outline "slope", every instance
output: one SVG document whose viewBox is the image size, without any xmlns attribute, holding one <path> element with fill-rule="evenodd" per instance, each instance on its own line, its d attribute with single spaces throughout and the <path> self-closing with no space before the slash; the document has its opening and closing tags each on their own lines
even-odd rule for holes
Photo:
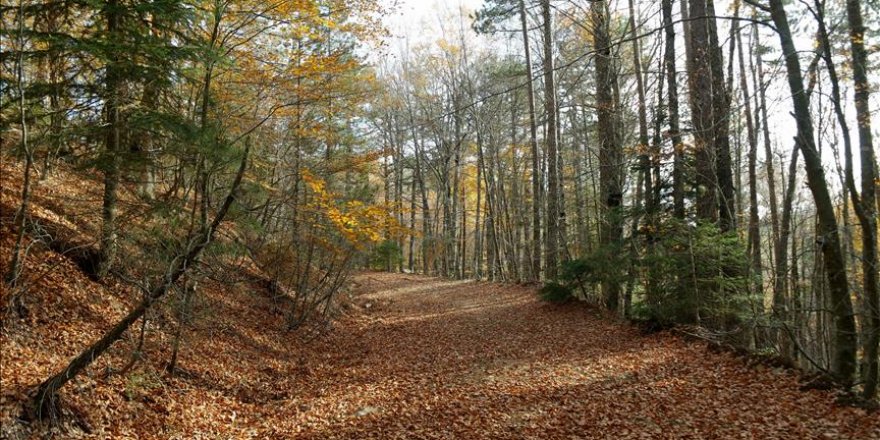
<svg viewBox="0 0 880 440">
<path fill-rule="evenodd" d="M 646 335 L 581 304 L 555 305 L 539 302 L 532 287 L 439 279 L 412 275 L 365 273 L 355 278 L 352 298 L 331 328 L 286 332 L 283 316 L 259 283 L 242 273 L 232 285 L 207 278 L 198 291 L 197 313 L 185 334 L 179 375 L 163 374 L 173 337 L 174 317 L 162 304 L 149 316 L 143 360 L 123 374 L 118 371 L 129 362 L 138 340 L 135 331 L 62 392 L 68 413 L 65 425 L 54 427 L 26 425 L 15 420 L 30 387 L 61 366 L 124 313 L 139 295 L 131 286 L 116 279 L 98 282 L 89 278 L 70 254 L 35 244 L 25 267 L 31 280 L 26 296 L 27 315 L 21 319 L 5 313 L 0 338 L 0 435 L 4 438 L 42 437 L 53 432 L 56 438 L 730 438 L 880 438 L 880 415 L 835 405 L 831 391 L 800 391 L 796 372 L 748 365 L 732 355 L 711 353 L 701 345 L 667 334 Z M 75 186 L 53 185 L 54 180 L 70 182 L 71 174 L 41 184 L 35 194 L 34 218 L 68 243 L 88 244 L 97 219 L 88 216 L 100 202 L 99 182 L 81 177 Z M 11 246 L 10 215 L 17 201 L 15 185 L 21 169 L 4 165 L 0 198 L 3 215 L 2 257 L 6 260 Z"/>
</svg>

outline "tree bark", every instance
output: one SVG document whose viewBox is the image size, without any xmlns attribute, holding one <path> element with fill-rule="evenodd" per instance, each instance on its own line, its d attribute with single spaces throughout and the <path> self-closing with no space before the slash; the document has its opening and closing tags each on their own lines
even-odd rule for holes
<svg viewBox="0 0 880 440">
<path fill-rule="evenodd" d="M 612 248 L 619 245 L 623 235 L 623 224 L 621 212 L 623 193 L 623 158 L 617 134 L 617 103 L 615 89 L 615 79 L 609 30 L 607 6 L 605 2 L 594 2 L 591 6 L 592 29 L 596 50 L 596 101 L 600 144 L 599 157 L 600 179 L 600 195 L 604 208 L 601 232 L 601 242 L 607 252 L 617 252 Z M 602 284 L 603 297 L 607 307 L 614 312 L 618 309 L 620 298 L 620 286 L 617 280 L 607 280 Z M 614 271 L 615 267 L 608 270 Z"/>
<path fill-rule="evenodd" d="M 559 181 L 557 155 L 558 155 L 557 146 L 558 141 L 556 116 L 557 108 L 554 81 L 552 32 L 551 9 L 549 0 L 542 0 L 544 58 L 543 62 L 544 78 L 546 126 L 547 164 L 548 191 L 547 200 L 545 266 L 545 278 L 550 281 L 554 281 L 557 277 L 559 226 Z"/>
<path fill-rule="evenodd" d="M 678 85 L 676 68 L 675 31 L 672 19 L 672 10 L 673 0 L 662 0 L 662 6 L 663 23 L 665 31 L 665 42 L 664 57 L 668 94 L 667 103 L 669 122 L 669 130 L 673 148 L 673 210 L 675 217 L 681 219 L 685 218 L 684 193 L 684 147 L 682 140 L 679 123 Z"/>
<path fill-rule="evenodd" d="M 525 0 L 519 0 L 519 11 L 525 58 L 527 94 L 529 113 L 529 139 L 531 154 L 532 173 L 531 177 L 532 191 L 532 261 L 531 276 L 534 281 L 540 280 L 541 274 L 542 247 L 541 230 L 542 181 L 541 180 L 542 172 L 540 164 L 540 154 L 537 142 L 537 129 L 534 90 L 532 75 L 532 65 L 528 32 L 527 19 L 525 7 Z"/>
<path fill-rule="evenodd" d="M 748 84 L 742 44 L 741 33 L 737 31 L 735 37 L 737 41 L 737 52 L 740 69 L 740 86 L 744 108 L 749 148 L 748 155 L 749 216 L 748 229 L 748 248 L 751 258 L 751 270 L 755 271 L 753 275 L 752 292 L 755 297 L 756 312 L 760 317 L 764 312 L 763 275 L 759 211 L 757 192 L 757 161 L 758 147 L 757 134 L 754 126 L 751 103 L 752 103 Z M 757 346 L 763 345 L 765 338 L 757 334 Z M 731 26 L 738 26 L 739 22 L 734 22 Z"/>
<path fill-rule="evenodd" d="M 847 275 L 841 248 L 834 208 L 829 192 L 821 159 L 815 144 L 812 118 L 809 107 L 809 100 L 805 92 L 798 54 L 793 42 L 786 13 L 781 0 L 770 0 L 771 17 L 776 27 L 785 59 L 788 83 L 792 97 L 797 127 L 796 144 L 803 154 L 809 187 L 813 196 L 816 207 L 819 227 L 817 240 L 822 250 L 824 267 L 828 281 L 832 312 L 834 317 L 832 374 L 843 384 L 851 384 L 855 370 L 857 344 L 852 302 L 849 295 Z"/>
<path fill-rule="evenodd" d="M 775 178 L 773 164 L 773 151 L 769 128 L 769 119 L 767 114 L 766 95 L 766 90 L 769 84 L 765 83 L 761 51 L 753 49 L 760 46 L 759 34 L 757 24 L 752 24 L 753 39 L 749 49 L 755 53 L 755 67 L 752 72 L 755 89 L 758 99 L 762 132 L 769 198 L 771 224 L 773 236 L 774 260 L 779 257 L 780 247 L 786 247 L 788 243 L 780 238 L 780 228 Z M 775 275 L 773 282 L 774 298 L 784 301 L 785 290 L 784 286 L 786 281 L 784 271 L 782 279 Z M 757 78 L 753 77 L 757 70 Z M 774 263 L 777 267 L 779 262 L 774 262 Z M 755 114 L 756 120 L 759 116 Z"/>
<path fill-rule="evenodd" d="M 864 39 L 866 28 L 863 23 L 860 0 L 847 0 L 847 17 L 849 21 L 856 109 L 861 167 L 861 203 L 859 216 L 862 228 L 862 267 L 867 317 L 865 319 L 863 348 L 865 360 L 863 377 L 864 383 L 863 396 L 867 399 L 874 398 L 877 393 L 880 370 L 880 305 L 880 287 L 878 283 L 878 242 L 877 219 L 880 185 L 877 180 L 878 176 L 872 136 L 870 108 L 870 84 L 868 78 L 868 62 Z"/>
<path fill-rule="evenodd" d="M 688 69 L 689 94 L 693 129 L 695 156 L 696 211 L 698 219 L 714 223 L 718 220 L 718 209 L 716 185 L 714 132 L 712 115 L 713 85 L 711 70 L 709 33 L 705 0 L 689 0 L 689 19 L 688 26 L 690 38 L 686 42 L 689 46 Z"/>
<path fill-rule="evenodd" d="M 105 85 L 105 99 L 104 118 L 106 126 L 104 145 L 104 188 L 102 208 L 102 223 L 100 235 L 100 245 L 97 266 L 96 275 L 100 277 L 106 276 L 113 266 L 117 251 L 117 190 L 120 178 L 121 154 L 121 127 L 120 108 L 122 77 L 119 54 L 115 54 L 106 66 Z M 121 25 L 121 17 L 120 6 L 117 0 L 109 0 L 102 13 L 106 22 L 108 38 L 115 40 L 119 38 L 119 29 Z"/>
<path fill-rule="evenodd" d="M 645 203 L 644 207 L 648 224 L 651 228 L 654 213 L 652 169 L 651 164 L 651 157 L 649 147 L 649 137 L 647 119 L 647 110 L 642 66 L 640 45 L 636 33 L 635 7 L 634 0 L 629 0 L 629 20 L 630 34 L 632 39 L 633 63 L 635 73 L 638 104 L 639 142 L 638 146 L 639 154 L 639 167 L 644 174 L 643 181 L 644 187 L 643 194 Z"/>
<path fill-rule="evenodd" d="M 706 22 L 709 38 L 712 91 L 712 116 L 711 120 L 715 150 L 714 154 L 715 178 L 718 189 L 719 204 L 718 209 L 719 226 L 722 231 L 730 231 L 736 228 L 735 191 L 731 163 L 730 140 L 729 128 L 730 122 L 730 93 L 724 79 L 724 63 L 717 33 L 716 16 L 713 0 L 706 0 Z M 736 14 L 738 15 L 739 2 L 735 2 Z M 730 26 L 735 26 L 737 22 L 733 22 Z"/>
<path fill-rule="evenodd" d="M 24 24 L 25 20 L 24 13 L 24 2 L 19 0 L 18 17 L 18 50 L 16 64 L 16 86 L 18 95 L 21 131 L 20 146 L 25 157 L 25 162 L 21 192 L 21 202 L 13 220 L 14 228 L 16 236 L 9 265 L 4 278 L 8 286 L 14 287 L 18 280 L 23 264 L 23 249 L 26 221 L 28 214 L 31 189 L 31 173 L 33 166 L 33 152 L 29 143 L 29 134 L 27 120 L 27 109 L 24 82 Z M 18 314 L 22 316 L 23 306 L 21 295 L 17 293 L 12 296 L 13 303 L 12 307 Z"/>
</svg>

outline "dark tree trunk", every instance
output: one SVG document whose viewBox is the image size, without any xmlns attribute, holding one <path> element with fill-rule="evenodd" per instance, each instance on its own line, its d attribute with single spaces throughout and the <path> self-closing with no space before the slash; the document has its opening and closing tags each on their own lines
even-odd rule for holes
<svg viewBox="0 0 880 440">
<path fill-rule="evenodd" d="M 731 161 L 729 126 L 730 122 L 730 94 L 724 78 L 722 51 L 718 39 L 714 4 L 714 0 L 706 0 L 706 24 L 708 32 L 711 53 L 709 58 L 711 66 L 712 90 L 712 115 L 711 119 L 715 149 L 715 178 L 719 192 L 718 197 L 719 226 L 722 231 L 734 230 L 736 226 L 735 192 Z M 738 2 L 735 2 L 738 14 Z M 731 26 L 736 26 L 736 22 L 732 22 Z"/>
<path fill-rule="evenodd" d="M 863 22 L 860 0 L 847 0 L 847 14 L 850 30 L 856 114 L 858 123 L 859 146 L 861 166 L 861 203 L 859 216 L 862 228 L 862 268 L 865 293 L 866 313 L 864 331 L 864 354 L 865 360 L 863 377 L 865 384 L 863 394 L 866 399 L 874 398 L 877 393 L 880 370 L 880 297 L 878 282 L 878 250 L 877 211 L 880 200 L 877 196 L 880 186 L 877 181 L 878 176 L 872 136 L 870 106 L 870 83 L 868 79 L 868 59 L 864 41 L 866 28 Z"/>
<path fill-rule="evenodd" d="M 541 211 L 542 189 L 540 159 L 540 155 L 537 142 L 537 128 L 531 56 L 528 32 L 527 17 L 525 7 L 525 0 L 519 0 L 519 10 L 525 58 L 527 93 L 529 113 L 529 140 L 531 155 L 532 173 L 531 177 L 532 193 L 532 259 L 531 278 L 536 281 L 541 278 Z"/>
<path fill-rule="evenodd" d="M 714 223 L 718 220 L 718 210 L 717 183 L 715 167 L 716 152 L 713 119 L 713 88 L 711 52 L 708 21 L 705 0 L 689 0 L 689 20 L 687 26 L 689 30 L 689 39 L 685 42 L 689 46 L 688 69 L 689 92 L 695 154 L 696 213 L 698 219 Z"/>
<path fill-rule="evenodd" d="M 121 120 L 120 116 L 122 76 L 119 54 L 115 54 L 113 59 L 109 61 L 106 68 L 105 85 L 105 99 L 104 118 L 106 127 L 105 132 L 103 165 L 104 169 L 104 188 L 102 210 L 102 222 L 100 236 L 100 245 L 97 266 L 97 275 L 101 277 L 106 276 L 113 266 L 117 250 L 117 190 L 120 178 L 121 154 Z M 118 34 L 121 23 L 121 16 L 120 7 L 117 0 L 111 0 L 106 5 L 103 12 L 109 38 L 114 39 L 119 38 Z"/>
<path fill-rule="evenodd" d="M 417 188 L 417 180 L 415 174 L 415 167 L 414 167 L 413 175 L 411 175 L 410 190 L 410 216 L 409 223 L 410 229 L 409 233 L 408 254 L 408 264 L 407 264 L 409 272 L 414 272 L 414 268 L 415 258 L 414 254 L 415 246 L 416 217 L 415 216 L 416 212 Z"/>
<path fill-rule="evenodd" d="M 623 233 L 623 224 L 621 212 L 623 193 L 623 157 L 617 133 L 617 102 L 615 92 L 615 77 L 609 32 L 608 14 L 606 2 L 594 2 L 591 7 L 592 28 L 596 50 L 596 100 L 600 146 L 599 153 L 600 183 L 600 195 L 604 208 L 601 232 L 601 241 L 606 250 L 614 252 L 613 247 L 619 246 Z M 617 310 L 620 299 L 620 284 L 615 280 L 609 280 L 602 285 L 604 301 L 610 310 Z"/>
<path fill-rule="evenodd" d="M 654 213 L 652 163 L 649 144 L 649 138 L 647 118 L 647 109 L 643 76 L 640 45 L 636 33 L 635 9 L 634 0 L 629 0 L 629 22 L 633 53 L 633 64 L 635 73 L 638 102 L 638 110 L 639 136 L 638 140 L 639 160 L 639 167 L 643 174 L 644 190 L 643 195 L 645 203 L 644 208 L 648 226 L 651 227 Z"/>
<path fill-rule="evenodd" d="M 809 106 L 809 99 L 805 93 L 799 58 L 793 42 L 787 17 L 781 0 L 770 0 L 771 17 L 776 27 L 785 59 L 788 80 L 794 106 L 794 111 L 797 127 L 796 145 L 803 153 L 808 182 L 816 207 L 819 226 L 817 239 L 821 247 L 825 272 L 828 281 L 832 313 L 834 317 L 832 373 L 844 384 L 851 384 L 855 370 L 857 344 L 855 323 L 847 279 L 833 203 L 830 196 L 821 159 L 815 144 L 813 124 Z"/>
<path fill-rule="evenodd" d="M 560 215 L 559 202 L 559 179 L 557 155 L 558 155 L 557 146 L 558 139 L 556 118 L 557 110 L 554 81 L 551 10 L 549 0 L 542 1 L 544 56 L 543 62 L 545 99 L 545 112 L 547 119 L 546 141 L 547 149 L 547 171 L 548 185 L 546 227 L 545 272 L 546 280 L 554 281 L 557 277 L 559 227 L 558 229 Z"/>
<path fill-rule="evenodd" d="M 738 30 L 735 35 L 737 43 L 737 52 L 740 69 L 740 85 L 744 107 L 748 142 L 749 146 L 748 157 L 749 220 L 748 225 L 748 250 L 751 256 L 752 284 L 752 291 L 756 313 L 760 316 L 764 314 L 763 268 L 757 189 L 757 165 L 758 143 L 752 112 L 750 91 L 748 85 L 741 34 Z M 762 333 L 756 333 L 756 346 L 760 347 L 766 343 L 766 339 Z M 731 25 L 738 26 L 738 22 Z"/>
<path fill-rule="evenodd" d="M 20 115 L 21 133 L 20 146 L 25 157 L 25 161 L 21 194 L 21 202 L 13 220 L 15 235 L 15 243 L 12 250 L 12 254 L 7 271 L 4 275 L 4 280 L 10 288 L 16 286 L 23 264 L 23 250 L 26 220 L 28 215 L 31 187 L 31 173 L 33 166 L 33 154 L 29 141 L 29 134 L 27 120 L 27 110 L 24 81 L 24 25 L 25 21 L 24 10 L 24 1 L 19 1 L 18 16 L 18 51 L 16 63 L 16 84 L 18 95 L 18 108 Z M 12 297 L 12 307 L 19 315 L 23 315 L 23 303 L 20 293 L 15 293 Z"/>
<path fill-rule="evenodd" d="M 679 124 L 679 110 L 675 44 L 675 31 L 672 19 L 672 10 L 673 0 L 662 0 L 663 23 L 665 31 L 665 46 L 664 55 L 668 93 L 667 103 L 669 122 L 669 130 L 673 148 L 673 211 L 676 218 L 683 219 L 685 215 L 684 196 L 684 149 Z"/>
<path fill-rule="evenodd" d="M 765 82 L 763 68 L 763 62 L 760 50 L 754 50 L 755 47 L 760 45 L 757 25 L 752 25 L 753 39 L 750 49 L 756 56 L 755 63 L 756 65 L 752 72 L 756 95 L 759 97 L 760 118 L 763 138 L 763 142 L 769 197 L 771 226 L 773 233 L 774 260 L 779 257 L 780 247 L 786 248 L 788 242 L 780 239 L 778 205 L 773 164 L 773 153 L 768 121 L 766 101 L 766 90 L 768 86 Z M 785 275 L 780 279 L 777 271 L 773 283 L 774 304 L 783 304 L 785 292 Z M 753 77 L 757 70 L 757 78 Z M 758 116 L 756 111 L 756 121 Z M 773 263 L 778 266 L 778 262 Z"/>
</svg>

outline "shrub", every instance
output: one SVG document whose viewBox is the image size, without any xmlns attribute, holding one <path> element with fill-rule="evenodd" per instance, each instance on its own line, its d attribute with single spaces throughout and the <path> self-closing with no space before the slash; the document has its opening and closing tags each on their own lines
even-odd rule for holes
<svg viewBox="0 0 880 440">
<path fill-rule="evenodd" d="M 545 301 L 557 303 L 563 303 L 571 300 L 574 296 L 572 288 L 569 286 L 554 282 L 549 282 L 542 287 L 539 292 L 541 298 Z"/>
<path fill-rule="evenodd" d="M 402 263 L 403 259 L 403 255 L 402 250 L 398 243 L 392 240 L 385 240 L 375 247 L 371 261 L 371 265 L 374 269 L 390 271 L 394 267 Z"/>
<path fill-rule="evenodd" d="M 696 324 L 715 329 L 727 329 L 741 321 L 749 309 L 748 282 L 748 261 L 742 244 L 734 233 L 723 233 L 713 224 L 693 225 L 675 220 L 668 220 L 658 230 L 650 252 L 639 261 L 645 275 L 644 305 L 634 310 L 645 318 L 665 324 L 677 323 Z"/>
</svg>

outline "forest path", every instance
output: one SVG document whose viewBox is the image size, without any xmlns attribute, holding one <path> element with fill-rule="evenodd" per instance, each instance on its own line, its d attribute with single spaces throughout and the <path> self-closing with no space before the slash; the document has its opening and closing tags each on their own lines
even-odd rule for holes
<svg viewBox="0 0 880 440">
<path fill-rule="evenodd" d="M 880 438 L 880 415 L 834 405 L 830 392 L 800 391 L 794 373 L 762 367 L 750 367 L 731 355 L 709 353 L 702 344 L 689 343 L 668 335 L 642 335 L 632 327 L 616 323 L 581 304 L 555 305 L 540 302 L 533 288 L 471 281 L 449 281 L 413 275 L 369 273 L 357 277 L 359 311 L 340 321 L 336 331 L 314 343 L 315 356 L 303 362 L 296 398 L 275 403 L 271 419 L 265 420 L 263 435 L 280 438 L 295 433 L 297 438 L 684 438 Z"/>
</svg>

